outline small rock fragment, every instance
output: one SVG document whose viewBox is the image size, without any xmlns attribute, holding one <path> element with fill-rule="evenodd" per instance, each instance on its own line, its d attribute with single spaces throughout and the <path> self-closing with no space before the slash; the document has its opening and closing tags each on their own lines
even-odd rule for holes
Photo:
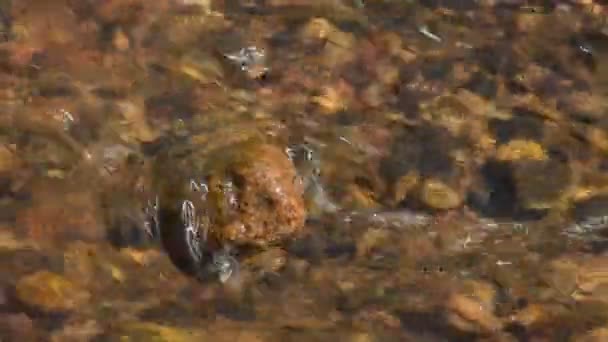
<svg viewBox="0 0 608 342">
<path fill-rule="evenodd" d="M 363 332 L 355 332 L 357 333 L 352 333 L 349 338 L 349 342 L 371 342 L 375 341 L 375 340 L 371 334 Z"/>
<path fill-rule="evenodd" d="M 480 281 L 471 281 L 466 284 L 464 291 L 451 295 L 448 300 L 447 307 L 450 311 L 448 318 L 450 323 L 463 330 L 474 332 L 494 332 L 499 331 L 502 327 L 502 322 L 494 315 L 494 309 L 495 291 L 491 285 Z"/>
<path fill-rule="evenodd" d="M 433 179 L 429 179 L 424 181 L 422 186 L 420 198 L 423 203 L 431 208 L 443 210 L 456 208 L 462 204 L 463 198 L 456 190 L 443 182 Z"/>
<path fill-rule="evenodd" d="M 312 102 L 319 106 L 324 114 L 334 114 L 345 109 L 349 106 L 353 92 L 352 87 L 344 81 L 338 81 L 337 83 L 324 86 L 321 90 L 320 94 L 311 98 Z"/>
<path fill-rule="evenodd" d="M 128 50 L 130 46 L 130 44 L 128 36 L 121 30 L 117 30 L 114 34 L 112 42 L 115 49 L 122 52 Z"/>
<path fill-rule="evenodd" d="M 326 18 L 317 17 L 309 20 L 300 30 L 300 37 L 304 42 L 327 39 L 327 37 L 336 29 Z"/>
<path fill-rule="evenodd" d="M 496 153 L 496 158 L 501 161 L 533 160 L 546 160 L 547 158 L 546 153 L 541 145 L 536 142 L 527 140 L 514 139 L 505 144 L 499 146 Z"/>
</svg>

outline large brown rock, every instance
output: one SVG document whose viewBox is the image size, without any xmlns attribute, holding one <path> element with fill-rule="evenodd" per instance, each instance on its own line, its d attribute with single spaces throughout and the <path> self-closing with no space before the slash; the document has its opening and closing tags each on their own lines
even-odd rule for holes
<svg viewBox="0 0 608 342">
<path fill-rule="evenodd" d="M 182 204 L 188 200 L 194 206 L 199 223 L 207 227 L 207 250 L 228 244 L 238 246 L 265 246 L 276 243 L 295 234 L 303 228 L 307 213 L 304 200 L 304 187 L 292 162 L 284 150 L 276 146 L 253 139 L 219 148 L 208 153 L 187 147 L 185 151 L 172 150 L 160 157 L 155 163 L 153 188 L 158 190 L 160 209 L 160 229 L 165 237 L 176 236 L 178 242 L 181 238 L 184 227 L 180 219 Z M 202 188 L 208 189 L 203 193 Z"/>
<path fill-rule="evenodd" d="M 216 224 L 211 227 L 211 234 L 219 240 L 239 244 L 264 245 L 278 241 L 295 233 L 304 226 L 306 211 L 304 204 L 302 183 L 298 181 L 298 176 L 294 166 L 284 151 L 274 145 L 245 143 L 234 147 L 226 155 L 226 151 L 219 152 L 226 156 L 224 163 L 219 163 L 208 178 L 210 204 L 214 211 Z"/>
</svg>

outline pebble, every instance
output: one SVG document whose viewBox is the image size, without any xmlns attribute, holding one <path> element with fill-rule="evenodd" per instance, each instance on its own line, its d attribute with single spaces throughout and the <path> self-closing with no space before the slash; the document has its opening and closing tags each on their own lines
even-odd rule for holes
<svg viewBox="0 0 608 342">
<path fill-rule="evenodd" d="M 18 161 L 16 153 L 10 149 L 6 146 L 0 146 L 0 172 L 9 172 L 15 169 L 18 165 Z"/>
<path fill-rule="evenodd" d="M 66 184 L 59 182 L 43 186 L 34 190 L 32 195 L 35 199 L 34 203 L 29 207 L 20 210 L 17 214 L 17 228 L 25 233 L 28 238 L 37 243 L 51 244 L 69 239 L 79 239 L 91 241 L 106 240 L 106 231 L 99 212 L 94 194 L 90 192 L 78 191 L 66 191 Z M 65 194 L 60 197 L 56 194 Z"/>
<path fill-rule="evenodd" d="M 46 312 L 62 312 L 74 310 L 79 308 L 87 303 L 90 295 L 87 291 L 77 286 L 62 276 L 58 274 L 44 270 L 25 276 L 18 281 L 16 285 L 16 294 L 19 301 L 33 308 Z"/>
<path fill-rule="evenodd" d="M 375 340 L 370 334 L 363 332 L 355 332 L 357 333 L 352 333 L 349 338 L 349 341 L 352 342 L 372 342 Z"/>
<path fill-rule="evenodd" d="M 470 281 L 461 292 L 452 294 L 448 300 L 447 307 L 450 311 L 448 315 L 448 319 L 451 324 L 462 330 L 474 332 L 494 332 L 499 331 L 502 327 L 502 323 L 493 313 L 494 305 L 495 291 L 492 286 L 486 283 L 478 281 Z"/>
<path fill-rule="evenodd" d="M 457 208 L 462 204 L 463 200 L 462 196 L 453 188 L 441 181 L 432 179 L 429 179 L 424 182 L 422 186 L 420 198 L 423 203 L 431 208 L 442 210 Z"/>
<path fill-rule="evenodd" d="M 606 303 L 608 302 L 608 257 L 604 256 L 599 256 L 584 260 L 579 266 L 576 278 L 576 290 L 573 294 L 573 297 L 577 300 L 583 300 L 600 301 Z"/>
</svg>

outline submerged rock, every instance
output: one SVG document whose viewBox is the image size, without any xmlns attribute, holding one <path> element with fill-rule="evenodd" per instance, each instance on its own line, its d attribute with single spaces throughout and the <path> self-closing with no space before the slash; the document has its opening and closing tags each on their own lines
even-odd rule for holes
<svg viewBox="0 0 608 342">
<path fill-rule="evenodd" d="M 501 330 L 503 323 L 494 315 L 494 309 L 496 296 L 496 292 L 492 285 L 479 281 L 468 281 L 465 285 L 460 293 L 455 293 L 448 298 L 447 307 L 449 310 L 448 319 L 451 324 L 465 331 L 478 332 L 495 332 Z"/>
<path fill-rule="evenodd" d="M 303 227 L 306 215 L 303 199 L 303 188 L 293 165 L 283 150 L 271 145 L 261 144 L 236 146 L 232 151 L 222 151 L 223 158 L 228 157 L 225 164 L 217 164 L 208 179 L 210 203 L 215 208 L 217 227 L 210 229 L 210 233 L 220 240 L 241 244 L 265 245 L 277 242 L 295 233 Z"/>
<path fill-rule="evenodd" d="M 442 210 L 455 208 L 461 205 L 463 198 L 457 191 L 457 190 L 438 180 L 428 179 L 423 184 L 421 190 L 420 200 L 429 207 Z"/>
<path fill-rule="evenodd" d="M 254 139 L 215 150 L 207 154 L 189 147 L 182 151 L 166 151 L 158 157 L 153 168 L 153 188 L 157 193 L 157 225 L 163 244 L 176 264 L 191 268 L 219 267 L 222 262 L 228 262 L 235 267 L 235 261 L 228 254 L 245 254 L 249 251 L 278 244 L 287 239 L 294 237 L 303 229 L 307 213 L 304 200 L 305 186 L 288 154 L 280 148 Z M 226 264 L 220 267 L 230 267 Z"/>
<path fill-rule="evenodd" d="M 608 258 L 602 256 L 586 259 L 580 263 L 576 280 L 577 290 L 572 294 L 573 298 L 579 301 L 600 301 L 604 303 L 608 303 Z"/>
<path fill-rule="evenodd" d="M 198 214 L 206 214 L 209 220 L 209 239 L 224 243 L 228 242 L 240 245 L 251 245 L 262 246 L 278 242 L 282 239 L 290 236 L 302 228 L 306 215 L 303 198 L 303 188 L 293 165 L 284 151 L 272 145 L 246 142 L 217 152 L 204 161 L 195 158 L 189 159 L 166 161 L 162 159 L 157 163 L 157 174 L 161 212 L 172 206 L 177 206 L 181 209 L 181 201 L 189 199 L 199 208 Z M 205 193 L 196 187 L 206 188 Z M 161 229 L 174 229 L 169 226 Z"/>
<path fill-rule="evenodd" d="M 75 190 L 72 184 L 61 182 L 48 183 L 36 186 L 32 192 L 35 199 L 31 206 L 20 210 L 17 214 L 17 226 L 26 236 L 39 243 L 46 244 L 60 243 L 70 239 L 80 239 L 90 241 L 99 241 L 105 239 L 105 229 L 93 193 Z"/>
<path fill-rule="evenodd" d="M 381 171 L 389 186 L 389 196 L 395 204 L 410 203 L 421 205 L 428 208 L 438 210 L 452 209 L 462 205 L 469 184 L 470 172 L 469 161 L 461 158 L 463 145 L 463 141 L 442 127 L 427 125 L 414 128 L 406 132 L 398 139 L 394 143 L 391 153 L 381 162 Z"/>
<path fill-rule="evenodd" d="M 79 287 L 62 276 L 58 274 L 47 271 L 40 271 L 21 278 L 16 285 L 16 296 L 21 302 L 34 309 L 49 313 L 52 312 L 63 312 L 75 310 L 86 304 L 90 296 L 86 290 Z"/>
</svg>

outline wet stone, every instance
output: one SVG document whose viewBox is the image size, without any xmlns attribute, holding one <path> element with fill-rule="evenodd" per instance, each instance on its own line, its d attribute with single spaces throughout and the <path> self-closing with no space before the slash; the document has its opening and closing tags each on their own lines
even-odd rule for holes
<svg viewBox="0 0 608 342">
<path fill-rule="evenodd" d="M 547 159 L 547 154 L 541 143 L 530 140 L 518 139 L 513 139 L 506 143 L 499 146 L 496 152 L 496 157 L 498 160 L 505 161 L 530 160 L 543 160 Z"/>
<path fill-rule="evenodd" d="M 199 82 L 202 84 L 207 84 L 212 83 L 216 78 L 224 76 L 219 60 L 213 56 L 209 54 L 194 52 L 181 57 L 180 61 L 176 67 L 179 71 L 190 78 Z"/>
<path fill-rule="evenodd" d="M 309 42 L 314 41 L 328 39 L 332 34 L 338 30 L 332 23 L 325 18 L 317 17 L 309 20 L 301 27 L 299 31 L 300 39 L 305 42 Z"/>
<path fill-rule="evenodd" d="M 348 108 L 353 94 L 353 89 L 349 84 L 343 81 L 341 81 L 334 84 L 326 85 L 319 90 L 319 95 L 311 97 L 311 102 L 318 106 L 322 113 L 329 115 L 334 115 Z M 365 99 L 365 94 L 362 95 Z"/>
<path fill-rule="evenodd" d="M 448 209 L 456 207 L 462 203 L 466 187 L 467 171 L 451 154 L 457 148 L 462 146 L 462 142 L 443 128 L 430 126 L 421 126 L 406 132 L 394 142 L 391 153 L 381 163 L 381 172 L 391 188 L 388 195 L 399 203 L 404 201 L 422 204 L 433 209 Z M 424 144 L 419 143 L 424 140 Z"/>
<path fill-rule="evenodd" d="M 18 281 L 15 287 L 17 299 L 31 308 L 37 310 L 48 313 L 72 311 L 79 308 L 88 302 L 90 295 L 87 291 L 79 287 L 65 278 L 58 274 L 47 271 L 40 271 L 35 273 L 25 276 Z"/>
<path fill-rule="evenodd" d="M 578 265 L 574 262 L 565 258 L 561 258 L 551 262 L 547 271 L 540 275 L 547 283 L 562 294 L 568 296 L 574 292 L 577 286 Z"/>
<path fill-rule="evenodd" d="M 98 248 L 93 244 L 77 241 L 65 246 L 63 254 L 63 260 L 64 276 L 69 280 L 90 290 L 94 288 L 101 287 L 105 285 L 123 281 L 125 276 L 123 272 L 113 263 L 111 256 L 104 255 L 102 249 Z"/>
<path fill-rule="evenodd" d="M 474 332 L 493 332 L 502 329 L 502 323 L 494 314 L 494 309 L 496 294 L 493 285 L 479 281 L 470 281 L 463 286 L 462 292 L 453 294 L 448 300 L 447 305 L 450 311 L 448 317 L 449 322 L 453 325 L 465 331 Z"/>
<path fill-rule="evenodd" d="M 285 267 L 287 258 L 287 252 L 280 248 L 271 248 L 258 253 L 247 260 L 246 261 L 246 265 L 251 271 L 256 273 L 258 277 L 263 277 L 261 276 L 272 274 L 276 275 Z"/>
<path fill-rule="evenodd" d="M 0 173 L 5 173 L 13 171 L 19 166 L 19 160 L 15 152 L 10 150 L 8 146 L 0 146 Z"/>
<path fill-rule="evenodd" d="M 303 204 L 303 190 L 298 181 L 297 173 L 284 151 L 271 145 L 234 146 L 232 151 L 222 151 L 221 154 L 228 157 L 223 165 L 219 162 L 208 178 L 209 197 L 214 210 L 217 226 L 212 228 L 210 233 L 219 239 L 242 244 L 266 245 L 290 236 L 302 229 L 306 215 L 306 210 Z M 230 191 L 224 187 L 229 183 L 235 186 Z"/>
<path fill-rule="evenodd" d="M 435 209 L 443 210 L 456 208 L 462 204 L 463 198 L 459 191 L 453 187 L 438 180 L 428 179 L 423 183 L 421 191 L 420 200 L 429 207 Z"/>
<path fill-rule="evenodd" d="M 69 188 L 74 184 L 59 182 L 48 183 L 35 188 L 32 195 L 35 199 L 32 205 L 19 211 L 17 218 L 17 226 L 28 237 L 37 242 L 48 244 L 59 243 L 68 239 L 79 239 L 93 241 L 105 240 L 106 232 L 97 205 L 95 194 L 91 192 L 77 191 Z"/>
<path fill-rule="evenodd" d="M 577 287 L 575 292 L 573 294 L 573 298 L 580 301 L 600 301 L 604 303 L 608 303 L 608 258 L 604 256 L 600 256 L 598 257 L 593 257 L 582 261 L 578 270 L 576 282 Z"/>
<path fill-rule="evenodd" d="M 158 217 L 162 242 L 174 262 L 185 271 L 192 267 L 205 267 L 211 260 L 208 255 L 229 248 L 242 257 L 256 255 L 258 251 L 296 237 L 303 228 L 307 212 L 304 201 L 304 184 L 285 150 L 271 144 L 251 140 L 220 148 L 206 154 L 199 151 L 166 151 L 155 163 L 153 188 L 158 189 L 159 206 Z M 194 217 L 191 224 L 201 237 L 193 244 L 186 239 L 187 226 L 183 221 L 184 208 L 186 204 Z M 259 257 L 258 261 L 266 262 L 271 269 L 278 259 Z M 202 258 L 193 253 L 200 249 Z"/>
</svg>

